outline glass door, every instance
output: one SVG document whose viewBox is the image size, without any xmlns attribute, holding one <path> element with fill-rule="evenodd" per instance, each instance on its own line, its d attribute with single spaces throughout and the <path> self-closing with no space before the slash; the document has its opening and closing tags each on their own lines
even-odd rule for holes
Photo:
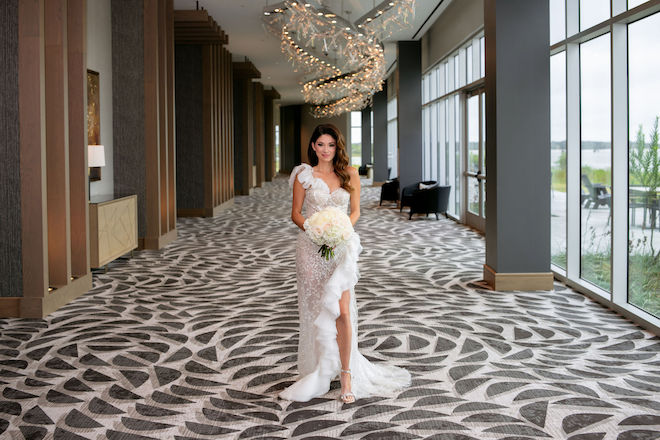
<svg viewBox="0 0 660 440">
<path fill-rule="evenodd" d="M 466 107 L 466 141 L 464 145 L 466 149 L 465 179 L 465 218 L 468 225 L 484 232 L 485 228 L 485 190 L 486 180 L 485 157 L 485 89 L 478 89 L 468 93 Z"/>
</svg>

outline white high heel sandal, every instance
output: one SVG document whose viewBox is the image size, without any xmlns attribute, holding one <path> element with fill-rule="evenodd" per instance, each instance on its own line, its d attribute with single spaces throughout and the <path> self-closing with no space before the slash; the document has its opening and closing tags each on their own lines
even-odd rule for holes
<svg viewBox="0 0 660 440">
<path fill-rule="evenodd" d="M 348 392 L 340 395 L 340 400 L 344 403 L 348 404 L 353 403 L 356 401 L 355 394 L 354 396 L 353 392 L 350 391 Z M 347 374 L 352 378 L 351 370 L 349 368 L 348 370 L 340 369 L 341 373 Z M 343 386 L 343 382 L 341 374 L 340 373 L 340 382 Z"/>
</svg>

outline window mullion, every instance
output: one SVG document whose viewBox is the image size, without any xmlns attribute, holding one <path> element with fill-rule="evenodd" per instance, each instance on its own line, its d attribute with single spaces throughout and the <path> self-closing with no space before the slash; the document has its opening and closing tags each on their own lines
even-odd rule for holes
<svg viewBox="0 0 660 440">
<path fill-rule="evenodd" d="M 612 217 L 612 300 L 619 305 L 626 305 L 627 299 L 628 227 L 628 220 L 627 216 L 628 206 L 628 90 L 627 24 L 619 23 L 612 26 L 611 44 L 612 56 L 612 205 L 611 209 Z"/>
<path fill-rule="evenodd" d="M 566 138 L 567 158 L 567 229 L 567 268 L 567 278 L 576 280 L 580 278 L 580 232 L 581 220 L 580 216 L 581 206 L 581 178 L 580 131 L 580 85 L 579 44 L 568 44 L 566 54 L 566 90 L 567 94 L 566 98 L 567 134 Z"/>
</svg>

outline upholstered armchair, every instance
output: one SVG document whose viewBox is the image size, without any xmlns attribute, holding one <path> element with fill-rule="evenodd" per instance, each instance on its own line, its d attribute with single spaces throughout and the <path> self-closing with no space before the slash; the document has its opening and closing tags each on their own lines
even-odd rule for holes
<svg viewBox="0 0 660 440">
<path fill-rule="evenodd" d="M 417 213 L 422 214 L 434 213 L 437 221 L 438 217 L 438 213 L 443 213 L 447 217 L 448 204 L 451 186 L 443 186 L 435 185 L 430 188 L 424 189 L 419 189 L 413 192 L 410 204 L 409 220 L 412 219 L 412 215 Z"/>
</svg>

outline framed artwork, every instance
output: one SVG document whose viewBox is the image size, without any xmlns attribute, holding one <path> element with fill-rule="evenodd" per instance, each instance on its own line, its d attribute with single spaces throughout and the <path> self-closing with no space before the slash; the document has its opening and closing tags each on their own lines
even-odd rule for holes
<svg viewBox="0 0 660 440">
<path fill-rule="evenodd" d="M 88 145 L 100 145 L 100 102 L 99 79 L 99 73 L 91 70 L 87 70 L 87 116 L 88 138 Z M 92 167 L 90 170 L 90 181 L 97 181 L 101 179 L 101 172 L 100 167 Z"/>
</svg>

